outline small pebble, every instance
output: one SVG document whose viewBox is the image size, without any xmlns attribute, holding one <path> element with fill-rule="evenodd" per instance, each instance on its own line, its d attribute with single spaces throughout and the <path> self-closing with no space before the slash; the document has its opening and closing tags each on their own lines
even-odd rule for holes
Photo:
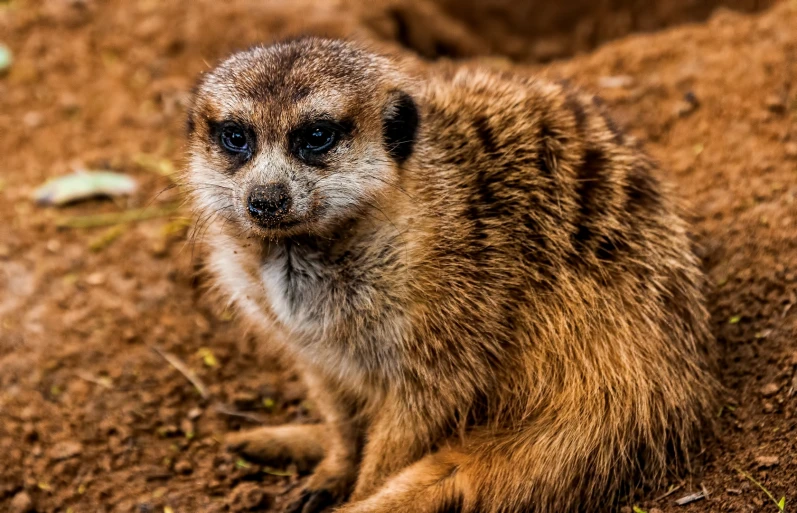
<svg viewBox="0 0 797 513">
<path fill-rule="evenodd" d="M 778 393 L 780 389 L 780 385 L 776 383 L 769 383 L 761 388 L 761 394 L 765 397 L 771 397 Z"/>
<path fill-rule="evenodd" d="M 52 447 L 50 453 L 50 457 L 54 460 L 58 461 L 72 458 L 78 456 L 82 453 L 83 448 L 80 443 L 72 441 L 67 441 L 65 442 L 61 442 Z"/>
<path fill-rule="evenodd" d="M 763 408 L 763 412 L 768 414 L 773 412 L 775 408 L 774 409 L 774 405 L 770 402 L 768 401 L 764 403 Z"/>
<path fill-rule="evenodd" d="M 161 426 L 158 430 L 158 434 L 163 437 L 171 437 L 177 435 L 179 432 L 179 428 L 175 425 L 171 424 L 169 425 Z"/>
<path fill-rule="evenodd" d="M 9 513 L 30 513 L 34 511 L 33 502 L 30 496 L 26 492 L 22 491 L 17 493 L 11 501 L 9 507 Z"/>
<path fill-rule="evenodd" d="M 32 129 L 37 128 L 42 124 L 43 118 L 42 114 L 34 111 L 31 111 L 26 113 L 23 117 L 23 124 L 27 127 Z"/>
<path fill-rule="evenodd" d="M 259 396 L 256 392 L 250 391 L 238 391 L 232 398 L 233 403 L 237 408 L 244 409 L 250 409 L 255 408 L 259 404 L 260 400 Z"/>
<path fill-rule="evenodd" d="M 191 463 L 185 460 L 181 460 L 175 464 L 174 469 L 178 474 L 185 475 L 190 475 L 193 471 L 193 467 Z"/>
<path fill-rule="evenodd" d="M 765 102 L 766 106 L 769 111 L 774 113 L 781 114 L 785 112 L 786 108 L 786 104 L 783 97 L 780 95 L 774 95 L 774 94 L 767 97 Z"/>
<path fill-rule="evenodd" d="M 195 429 L 194 425 L 192 421 L 186 418 L 186 419 L 181 420 L 180 425 L 180 429 L 186 437 L 192 437 L 195 433 Z"/>
<path fill-rule="evenodd" d="M 759 468 L 770 468 L 779 465 L 779 456 L 757 456 L 755 461 Z"/>
<path fill-rule="evenodd" d="M 678 102 L 675 109 L 675 114 L 679 117 L 685 117 L 687 116 L 696 110 L 697 106 L 696 104 L 683 100 Z"/>
<path fill-rule="evenodd" d="M 26 442 L 34 442 L 39 439 L 39 435 L 35 425 L 30 422 L 26 422 L 23 426 L 23 437 Z"/>
<path fill-rule="evenodd" d="M 46 243 L 46 247 L 50 252 L 55 253 L 59 252 L 61 249 L 61 243 L 56 239 L 51 239 Z"/>
<path fill-rule="evenodd" d="M 105 281 L 105 275 L 100 272 L 96 272 L 87 276 L 85 280 L 87 284 L 96 286 L 97 285 L 102 285 Z"/>
<path fill-rule="evenodd" d="M 787 158 L 797 159 L 797 142 L 789 142 L 784 145 L 784 151 Z"/>
</svg>

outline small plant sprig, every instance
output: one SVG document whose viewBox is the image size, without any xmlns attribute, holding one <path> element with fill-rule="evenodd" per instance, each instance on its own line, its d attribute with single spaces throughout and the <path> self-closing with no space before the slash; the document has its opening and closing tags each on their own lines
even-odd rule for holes
<svg viewBox="0 0 797 513">
<path fill-rule="evenodd" d="M 780 499 L 780 501 L 776 500 L 775 496 L 768 490 L 759 482 L 749 474 L 741 469 L 737 468 L 736 470 L 746 478 L 757 486 L 775 503 L 778 508 L 780 512 L 785 512 L 786 497 L 785 496 Z"/>
</svg>

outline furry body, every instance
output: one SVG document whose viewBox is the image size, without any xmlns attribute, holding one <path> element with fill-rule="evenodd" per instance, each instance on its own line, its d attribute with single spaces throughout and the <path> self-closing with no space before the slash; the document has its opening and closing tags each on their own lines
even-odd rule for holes
<svg viewBox="0 0 797 513">
<path fill-rule="evenodd" d="M 233 443 L 267 458 L 320 461 L 294 511 L 312 512 L 337 504 L 344 513 L 549 512 L 607 508 L 624 484 L 654 481 L 693 441 L 704 411 L 712 411 L 715 383 L 709 371 L 711 343 L 698 262 L 691 249 L 686 226 L 656 168 L 634 140 L 619 132 L 594 99 L 560 84 L 476 68 L 441 65 L 419 76 L 347 42 L 304 39 L 238 54 L 199 81 L 190 115 L 191 164 L 188 176 L 200 215 L 209 216 L 210 266 L 220 287 L 249 321 L 264 331 L 282 333 L 277 344 L 296 359 L 326 419 L 322 426 L 281 426 L 232 436 Z M 259 225 L 246 215 L 244 198 L 251 186 L 280 180 L 289 185 L 293 200 L 288 215 L 299 224 Z M 321 162 L 294 158 L 286 134 L 315 117 L 334 120 L 342 136 Z M 213 126 L 227 118 L 249 127 L 253 149 L 238 162 L 217 149 Z"/>
</svg>

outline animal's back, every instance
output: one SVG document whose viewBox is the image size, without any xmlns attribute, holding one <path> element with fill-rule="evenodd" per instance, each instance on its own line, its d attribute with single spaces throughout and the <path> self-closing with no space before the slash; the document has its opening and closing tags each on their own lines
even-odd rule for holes
<svg viewBox="0 0 797 513">
<path fill-rule="evenodd" d="M 605 113 L 600 101 L 567 86 L 504 73 L 462 68 L 443 72 L 428 85 L 413 192 L 429 223 L 426 252 L 414 275 L 422 318 L 417 338 L 437 344 L 436 354 L 458 378 L 456 387 L 473 386 L 475 400 L 466 408 L 469 427 L 482 442 L 510 451 L 517 477 L 484 484 L 499 502 L 501 497 L 533 497 L 533 503 L 556 512 L 572 500 L 588 509 L 607 503 L 619 483 L 645 475 L 651 482 L 682 457 L 694 441 L 706 411 L 712 411 L 716 384 L 711 372 L 712 339 L 704 303 L 704 281 L 683 220 L 666 181 L 636 140 L 622 133 Z M 521 427 L 522 434 L 510 443 L 497 433 Z M 524 488 L 536 482 L 533 493 Z"/>
</svg>

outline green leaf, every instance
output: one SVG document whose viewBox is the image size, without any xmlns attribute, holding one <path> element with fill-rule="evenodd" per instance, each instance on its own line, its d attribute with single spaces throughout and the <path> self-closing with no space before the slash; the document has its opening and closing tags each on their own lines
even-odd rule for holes
<svg viewBox="0 0 797 513">
<path fill-rule="evenodd" d="M 742 317 L 738 315 L 731 317 L 728 322 L 731 324 L 736 324 L 740 322 Z"/>
<path fill-rule="evenodd" d="M 636 513 L 648 513 L 642 509 L 641 508 L 637 506 L 633 506 L 633 512 Z"/>
<path fill-rule="evenodd" d="M 737 468 L 736 470 L 743 476 L 749 480 L 761 489 L 778 507 L 779 511 L 783 512 L 785 508 L 785 496 L 779 501 L 777 501 L 770 491 L 765 488 L 761 483 L 756 480 L 749 474 L 741 469 Z"/>
<path fill-rule="evenodd" d="M 284 477 L 290 477 L 294 475 L 294 473 L 266 466 L 262 468 L 262 472 L 266 474 L 275 476 Z"/>
</svg>

